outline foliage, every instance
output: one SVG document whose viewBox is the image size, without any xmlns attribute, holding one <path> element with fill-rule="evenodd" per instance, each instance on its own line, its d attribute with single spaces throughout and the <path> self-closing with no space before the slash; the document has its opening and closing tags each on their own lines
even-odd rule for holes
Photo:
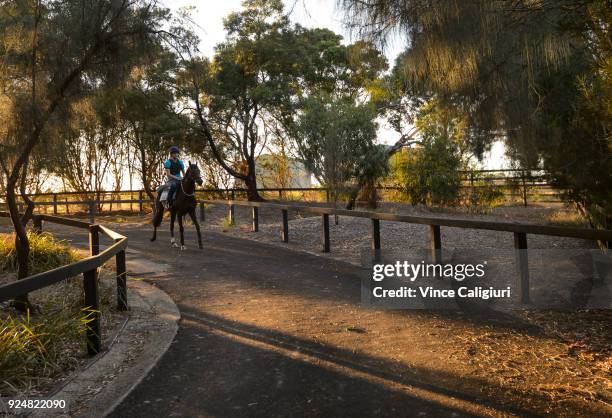
<svg viewBox="0 0 612 418">
<path fill-rule="evenodd" d="M 220 223 L 223 228 L 227 228 L 234 227 L 236 226 L 235 222 L 228 216 L 229 217 L 225 217 L 221 218 Z"/>
<path fill-rule="evenodd" d="M 299 153 L 306 166 L 313 174 L 320 183 L 331 189 L 333 201 L 337 202 L 340 191 L 346 186 L 348 182 L 360 176 L 377 175 L 381 170 L 378 165 L 381 161 L 374 158 L 380 155 L 374 144 L 376 134 L 375 111 L 369 105 L 359 105 L 347 100 L 336 100 L 327 95 L 305 98 L 301 116 L 297 125 Z"/>
<path fill-rule="evenodd" d="M 494 184 L 494 182 L 486 177 L 484 177 L 473 182 L 473 187 L 469 188 L 468 203 L 470 207 L 470 210 L 477 212 L 484 212 L 488 211 L 497 204 L 502 201 L 504 197 L 504 193 L 502 189 Z"/>
<path fill-rule="evenodd" d="M 196 103 L 195 115 L 200 124 L 199 130 L 219 164 L 235 178 L 246 183 L 249 199 L 260 199 L 256 189 L 256 158 L 270 144 L 287 138 L 296 140 L 298 123 L 304 99 L 326 95 L 334 97 L 351 97 L 353 101 L 364 98 L 370 90 L 374 90 L 376 76 L 387 67 L 384 56 L 369 43 L 359 42 L 346 46 L 342 45 L 340 36 L 326 29 L 308 29 L 290 23 L 280 0 L 269 1 L 249 0 L 244 2 L 242 11 L 230 14 L 224 22 L 228 35 L 226 41 L 217 45 L 214 57 L 210 60 L 197 58 L 188 63 L 184 78 L 190 100 Z"/>
<path fill-rule="evenodd" d="M 278 0 L 270 1 L 250 0 L 244 2 L 242 11 L 230 14 L 225 20 L 225 27 L 228 33 L 226 41 L 218 45 L 213 60 L 195 58 L 189 62 L 183 76 L 186 93 L 196 104 L 196 117 L 200 125 L 198 132 L 202 134 L 218 163 L 235 178 L 245 182 L 249 191 L 249 200 L 260 200 L 256 190 L 255 159 L 269 139 L 278 135 L 281 128 L 276 119 L 279 111 L 289 105 L 296 68 L 294 62 L 302 62 L 298 57 L 299 49 L 295 48 L 296 29 L 291 27 L 283 9 L 282 2 Z"/>
<path fill-rule="evenodd" d="M 81 339 L 87 322 L 87 315 L 71 309 L 62 309 L 53 314 L 33 317 L 29 314 L 19 317 L 9 316 L 0 319 L 0 374 L 2 378 L 0 385 L 0 393 L 4 395 L 13 394 L 37 381 L 50 379 L 59 372 L 75 365 L 76 359 L 66 355 L 66 347 Z"/>
<path fill-rule="evenodd" d="M 468 141 L 478 157 L 494 139 L 503 138 L 528 166 L 536 164 L 541 159 L 556 186 L 567 190 L 566 198 L 578 205 L 594 226 L 605 227 L 612 223 L 612 160 L 610 116 L 612 68 L 610 55 L 612 46 L 609 30 L 612 20 L 612 12 L 608 1 L 547 0 L 535 2 L 497 1 L 479 0 L 466 2 L 438 0 L 426 3 L 416 0 L 402 1 L 344 0 L 351 25 L 361 33 L 383 41 L 390 32 L 398 30 L 411 42 L 401 59 L 406 96 L 440 99 L 449 108 L 454 107 L 466 112 L 469 129 Z"/>
<path fill-rule="evenodd" d="M 456 145 L 446 138 L 439 138 L 435 140 L 424 140 L 422 147 L 410 149 L 405 157 L 405 161 L 399 170 L 399 176 L 401 183 L 405 188 L 406 193 L 411 204 L 442 205 L 453 205 L 458 203 L 460 195 L 460 176 L 458 171 L 462 165 L 457 150 Z"/>
<path fill-rule="evenodd" d="M 409 201 L 413 204 L 441 204 L 450 205 L 457 204 L 460 199 L 461 176 L 459 170 L 465 168 L 470 154 L 466 139 L 469 135 L 468 128 L 464 114 L 455 109 L 448 109 L 438 101 L 432 99 L 422 104 L 416 112 L 416 125 L 420 134 L 420 144 L 416 147 L 407 149 L 392 159 L 392 174 L 395 182 L 404 187 Z"/>
<path fill-rule="evenodd" d="M 102 86 L 118 86 L 124 81 L 135 64 L 142 61 L 151 42 L 158 35 L 162 20 L 167 16 L 167 12 L 144 0 L 137 0 L 128 2 L 71 0 L 63 1 L 38 0 L 34 1 L 20 0 L 0 3 L 0 164 L 6 179 L 6 198 L 15 234 L 15 245 L 18 263 L 18 278 L 28 277 L 29 242 L 24 224 L 32 214 L 34 206 L 26 195 L 26 182 L 36 161 L 45 161 L 40 156 L 53 155 L 56 142 L 65 138 L 57 134 L 70 116 L 72 103 L 90 95 L 91 91 Z M 16 197 L 18 191 L 28 204 L 25 215 L 19 215 Z M 27 309 L 27 297 L 23 294 L 16 302 L 23 309 Z"/>
<path fill-rule="evenodd" d="M 44 232 L 39 233 L 28 231 L 28 237 L 30 244 L 30 252 L 28 261 L 31 274 L 43 272 L 72 263 L 79 258 L 75 251 L 69 248 L 67 244 L 63 241 L 55 239 L 52 234 Z M 9 271 L 17 271 L 17 259 L 14 240 L 8 235 L 0 240 L 0 268 Z"/>
</svg>

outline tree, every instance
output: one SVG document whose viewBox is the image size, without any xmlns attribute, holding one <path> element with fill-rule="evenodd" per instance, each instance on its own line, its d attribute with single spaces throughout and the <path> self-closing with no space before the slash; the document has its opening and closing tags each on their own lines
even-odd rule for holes
<svg viewBox="0 0 612 418">
<path fill-rule="evenodd" d="M 478 0 L 467 2 L 438 0 L 430 2 L 414 0 L 405 1 L 345 0 L 344 5 L 354 28 L 363 34 L 383 40 L 390 31 L 397 29 L 411 41 L 403 59 L 403 68 L 419 95 L 434 96 L 448 107 L 459 106 L 468 111 L 470 131 L 469 140 L 475 153 L 480 156 L 490 142 L 501 137 L 526 160 L 542 160 L 555 185 L 569 189 L 567 198 L 577 204 L 595 225 L 604 227 L 611 222 L 612 206 L 608 190 L 612 189 L 612 162 L 610 147 L 610 116 L 606 114 L 610 101 L 610 41 L 609 30 L 612 17 L 608 1 L 545 0 L 537 2 L 495 1 Z"/>
<path fill-rule="evenodd" d="M 369 156 L 375 151 L 376 127 L 375 121 L 376 113 L 372 107 L 366 104 L 359 105 L 350 100 L 335 99 L 328 95 L 306 98 L 302 108 L 302 113 L 297 124 L 298 149 L 305 166 L 310 170 L 320 183 L 325 185 L 330 191 L 331 199 L 335 204 L 339 199 L 340 192 L 346 188 L 349 181 L 353 181 L 359 177 L 367 175 L 373 169 L 365 167 L 370 163 Z"/>
<path fill-rule="evenodd" d="M 302 98 L 321 93 L 351 95 L 355 98 L 364 92 L 367 82 L 386 65 L 384 58 L 367 43 L 359 42 L 348 47 L 341 44 L 341 37 L 326 29 L 306 29 L 298 25 L 290 25 L 281 1 L 248 0 L 243 3 L 243 11 L 231 15 L 224 21 L 229 38 L 218 46 L 213 60 L 195 59 L 189 63 L 185 79 L 190 88 L 189 97 L 195 104 L 195 115 L 200 125 L 200 132 L 220 165 L 235 178 L 245 182 L 249 200 L 260 200 L 257 190 L 256 159 L 270 142 L 277 142 L 281 136 L 294 139 L 296 114 L 299 110 Z"/>
<path fill-rule="evenodd" d="M 105 107 L 111 111 L 117 106 L 118 110 L 117 118 L 126 126 L 128 143 L 135 151 L 134 155 L 138 163 L 137 169 L 146 194 L 153 200 L 155 179 L 159 177 L 163 161 L 171 146 L 175 145 L 185 148 L 189 142 L 187 139 L 191 128 L 191 121 L 176 108 L 178 100 L 175 77 L 179 67 L 177 57 L 161 45 L 158 45 L 153 59 L 135 69 L 125 87 L 109 97 L 109 102 Z"/>
<path fill-rule="evenodd" d="M 28 271 L 29 243 L 24 226 L 33 210 L 33 205 L 29 203 L 25 216 L 19 214 L 15 195 L 19 188 L 26 202 L 30 203 L 24 195 L 32 153 L 46 141 L 46 133 L 54 125 L 65 119 L 71 100 L 85 94 L 92 85 L 118 83 L 123 79 L 157 30 L 165 12 L 146 1 L 96 1 L 71 0 L 61 2 L 40 0 L 30 1 L 22 0 L 0 4 L 0 106 L 0 128 L 2 167 L 7 178 L 6 199 L 15 233 L 15 241 L 18 257 L 18 278 L 27 277 Z M 22 297 L 17 306 L 27 306 L 27 298 Z"/>
<path fill-rule="evenodd" d="M 93 102 L 94 97 L 86 97 L 72 104 L 69 122 L 58 134 L 63 138 L 57 142 L 58 147 L 52 156 L 54 172 L 64 180 L 72 190 L 81 192 L 96 191 L 102 191 L 110 163 L 108 152 L 115 140 L 113 129 L 106 129 L 101 124 Z M 88 199 L 94 199 L 96 196 L 88 196 Z"/>
<path fill-rule="evenodd" d="M 243 3 L 244 9 L 227 17 L 224 24 L 229 36 L 226 41 L 218 45 L 213 60 L 195 59 L 190 62 L 186 77 L 190 86 L 189 97 L 195 104 L 195 115 L 200 125 L 200 131 L 218 163 L 235 178 L 245 182 L 249 200 L 262 200 L 258 193 L 255 167 L 257 154 L 264 148 L 267 137 L 276 133 L 269 125 L 276 113 L 288 103 L 292 94 L 291 85 L 295 72 L 294 63 L 299 62 L 294 47 L 295 31 L 290 26 L 288 19 L 283 13 L 283 5 L 281 1 L 248 0 Z"/>
</svg>

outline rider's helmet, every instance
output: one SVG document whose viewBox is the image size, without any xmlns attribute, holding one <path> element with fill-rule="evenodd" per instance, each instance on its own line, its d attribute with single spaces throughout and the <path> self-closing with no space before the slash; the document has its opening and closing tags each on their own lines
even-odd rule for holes
<svg viewBox="0 0 612 418">
<path fill-rule="evenodd" d="M 180 153 L 180 149 L 176 146 L 172 146 L 171 148 L 170 146 L 169 153 L 171 154 L 176 153 Z"/>
</svg>

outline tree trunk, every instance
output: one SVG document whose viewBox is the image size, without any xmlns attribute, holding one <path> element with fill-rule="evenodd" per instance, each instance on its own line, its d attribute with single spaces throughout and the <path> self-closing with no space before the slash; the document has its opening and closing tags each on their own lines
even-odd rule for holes
<svg viewBox="0 0 612 418">
<path fill-rule="evenodd" d="M 256 176 L 255 161 L 254 157 L 249 157 L 247 160 L 247 169 L 248 171 L 244 180 L 247 190 L 247 199 L 250 201 L 266 201 L 259 194 L 257 188 L 257 181 Z"/>
<path fill-rule="evenodd" d="M 28 261 L 30 253 L 30 247 L 25 226 L 19 214 L 15 191 L 16 187 L 16 182 L 11 176 L 7 183 L 6 197 L 7 203 L 15 233 L 15 246 L 17 258 L 18 269 L 17 276 L 18 280 L 25 278 L 29 275 L 29 270 Z M 16 309 L 26 312 L 31 307 L 27 294 L 18 296 L 14 299 L 13 304 Z"/>
<path fill-rule="evenodd" d="M 250 201 L 266 201 L 259 194 L 257 188 L 257 184 L 256 179 L 254 174 L 249 173 L 246 177 L 244 181 L 246 186 L 247 192 L 247 199 Z"/>
</svg>

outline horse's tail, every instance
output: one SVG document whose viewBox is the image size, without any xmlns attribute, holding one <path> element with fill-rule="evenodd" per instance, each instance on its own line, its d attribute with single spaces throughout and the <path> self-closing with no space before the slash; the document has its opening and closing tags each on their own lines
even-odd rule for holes
<svg viewBox="0 0 612 418">
<path fill-rule="evenodd" d="M 163 219 L 164 212 L 164 208 L 158 198 L 155 201 L 155 209 L 153 219 L 153 224 L 155 228 L 159 227 Z"/>
</svg>

